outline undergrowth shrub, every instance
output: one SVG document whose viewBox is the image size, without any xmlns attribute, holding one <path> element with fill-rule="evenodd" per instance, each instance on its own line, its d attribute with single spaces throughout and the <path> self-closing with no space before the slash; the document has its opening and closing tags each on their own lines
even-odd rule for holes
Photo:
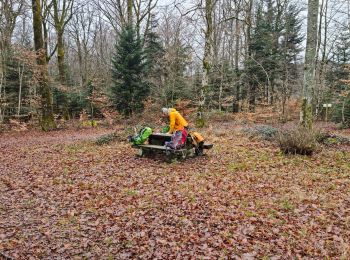
<svg viewBox="0 0 350 260">
<path fill-rule="evenodd" d="M 317 142 L 328 146 L 337 145 L 349 145 L 350 143 L 350 138 L 345 137 L 343 136 L 339 136 L 334 134 L 328 133 L 321 133 L 317 138 Z"/>
<path fill-rule="evenodd" d="M 318 146 L 317 141 L 320 135 L 320 131 L 315 129 L 309 129 L 301 126 L 299 127 L 290 129 L 279 132 L 278 139 L 279 144 L 281 151 L 285 154 L 294 154 L 307 155 L 311 155 L 317 150 Z"/>
<path fill-rule="evenodd" d="M 198 128 L 202 128 L 205 127 L 206 123 L 204 119 L 205 118 L 197 118 L 195 122 L 195 126 Z"/>
<path fill-rule="evenodd" d="M 276 136 L 278 133 L 278 129 L 268 125 L 261 125 L 252 127 L 248 128 L 245 128 L 244 131 L 246 133 L 250 136 L 253 137 L 260 137 L 264 139 L 265 140 L 273 140 Z"/>
<path fill-rule="evenodd" d="M 111 143 L 113 141 L 117 140 L 118 136 L 117 137 L 116 133 L 112 133 L 110 134 L 106 134 L 101 136 L 96 139 L 95 144 L 99 145 L 103 145 Z"/>
</svg>

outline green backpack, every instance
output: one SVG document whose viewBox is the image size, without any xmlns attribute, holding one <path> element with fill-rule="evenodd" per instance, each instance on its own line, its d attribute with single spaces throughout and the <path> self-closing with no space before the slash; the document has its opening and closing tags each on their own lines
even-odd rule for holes
<svg viewBox="0 0 350 260">
<path fill-rule="evenodd" d="M 169 133 L 167 132 L 171 129 L 170 128 L 169 126 L 165 126 L 161 129 L 161 133 Z"/>
<path fill-rule="evenodd" d="M 140 129 L 139 133 L 135 136 L 131 138 L 131 142 L 136 145 L 140 145 L 144 143 L 149 137 L 152 133 L 153 132 L 151 128 L 149 127 L 142 127 L 144 128 Z"/>
</svg>

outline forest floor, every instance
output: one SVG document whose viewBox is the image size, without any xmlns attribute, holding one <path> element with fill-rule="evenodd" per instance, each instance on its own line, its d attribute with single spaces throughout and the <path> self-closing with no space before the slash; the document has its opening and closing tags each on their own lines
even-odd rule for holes
<svg viewBox="0 0 350 260">
<path fill-rule="evenodd" d="M 31 131 L 0 135 L 0 258 L 17 259 L 216 259 L 270 259 L 313 258 L 350 259 L 350 146 L 338 146 L 324 147 L 312 156 L 283 156 L 275 143 L 256 138 L 248 138 L 242 127 L 229 123 L 215 124 L 202 132 L 215 146 L 204 156 L 166 164 L 161 157 L 153 159 L 135 157 L 136 152 L 127 142 L 119 141 L 98 147 L 93 141 L 99 136 L 113 131 L 106 129 L 65 130 L 46 133 Z"/>
</svg>

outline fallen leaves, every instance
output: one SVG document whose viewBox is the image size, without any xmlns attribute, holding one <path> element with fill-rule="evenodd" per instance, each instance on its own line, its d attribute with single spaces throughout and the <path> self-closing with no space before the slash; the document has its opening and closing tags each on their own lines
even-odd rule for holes
<svg viewBox="0 0 350 260">
<path fill-rule="evenodd" d="M 258 141 L 251 141 L 228 126 L 222 129 L 218 126 L 211 129 L 213 137 L 217 131 L 221 133 L 213 149 L 207 156 L 194 158 L 172 164 L 165 164 L 162 158 L 138 158 L 128 144 L 116 142 L 107 146 L 95 146 L 91 140 L 100 135 L 102 131 L 86 129 L 81 132 L 27 133 L 19 135 L 11 134 L 0 138 L 0 252 L 14 258 L 104 258 L 129 259 L 133 258 L 152 259 L 247 259 L 324 258 L 349 258 L 350 230 L 350 154 L 330 148 L 310 158 L 299 156 L 282 156 L 272 144 Z"/>
</svg>

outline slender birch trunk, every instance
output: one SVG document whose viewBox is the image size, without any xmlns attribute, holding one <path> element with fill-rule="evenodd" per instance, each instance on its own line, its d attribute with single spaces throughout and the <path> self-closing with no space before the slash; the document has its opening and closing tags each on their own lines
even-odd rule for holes
<svg viewBox="0 0 350 260">
<path fill-rule="evenodd" d="M 308 11 L 307 34 L 307 39 L 305 57 L 303 90 L 302 107 L 300 119 L 301 123 L 306 127 L 311 128 L 313 119 L 312 111 L 312 107 L 313 95 L 315 87 L 316 82 L 315 77 L 315 62 L 317 46 L 318 20 L 319 0 L 308 0 Z"/>
</svg>

